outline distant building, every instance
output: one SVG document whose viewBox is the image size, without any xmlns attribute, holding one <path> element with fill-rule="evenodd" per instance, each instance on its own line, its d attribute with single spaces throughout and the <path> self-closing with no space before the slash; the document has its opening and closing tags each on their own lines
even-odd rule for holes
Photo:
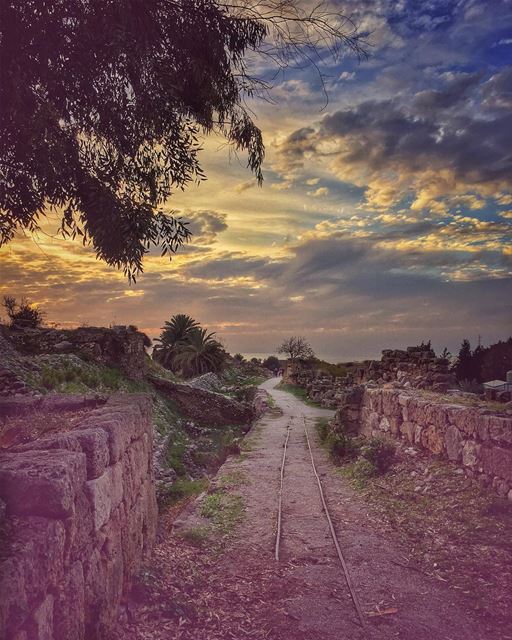
<svg viewBox="0 0 512 640">
<path fill-rule="evenodd" d="M 494 380 L 483 383 L 484 388 L 492 390 L 498 392 L 506 391 L 507 392 L 512 392 L 512 382 L 509 382 L 501 380 Z"/>
</svg>

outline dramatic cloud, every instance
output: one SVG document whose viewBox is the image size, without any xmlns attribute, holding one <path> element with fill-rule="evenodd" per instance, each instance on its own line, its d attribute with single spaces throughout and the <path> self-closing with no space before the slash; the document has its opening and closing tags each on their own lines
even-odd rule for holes
<svg viewBox="0 0 512 640">
<path fill-rule="evenodd" d="M 487 199 L 497 193 L 512 191 L 512 110 L 507 108 L 512 86 L 512 68 L 507 68 L 485 82 L 480 74 L 444 74 L 442 88 L 420 91 L 410 99 L 368 100 L 351 107 L 328 114 L 315 125 L 296 130 L 278 148 L 276 169 L 288 182 L 313 162 L 322 164 L 341 180 L 366 187 L 366 205 L 373 209 L 385 209 L 397 204 L 406 197 L 412 197 L 411 209 L 446 213 L 446 198 L 469 198 L 477 195 Z"/>
<path fill-rule="evenodd" d="M 136 324 L 154 338 L 165 320 L 175 313 L 188 313 L 218 333 L 232 352 L 270 353 L 286 334 L 306 334 L 319 354 L 332 360 L 375 356 L 385 347 L 402 347 L 432 338 L 435 348 L 456 350 L 462 338 L 482 335 L 484 343 L 508 336 L 512 327 L 512 85 L 512 14 L 509 0 L 427 0 L 328 0 L 328 4 L 354 18 L 370 42 L 368 60 L 360 64 L 347 54 L 325 71 L 324 81 L 330 97 L 327 105 L 317 71 L 289 69 L 280 76 L 267 75 L 275 86 L 273 103 L 251 101 L 264 135 L 267 152 L 264 187 L 259 188 L 247 170 L 244 159 L 227 153 L 218 137 L 205 139 L 202 159 L 208 180 L 174 195 L 165 206 L 190 223 L 192 241 L 169 261 L 153 249 L 145 260 L 145 272 L 135 285 L 129 286 L 121 274 L 96 261 L 90 251 L 78 242 L 66 242 L 53 238 L 58 220 L 32 239 L 23 237 L 0 250 L 0 294 L 25 295 L 44 306 L 49 321 L 63 324 Z"/>
</svg>

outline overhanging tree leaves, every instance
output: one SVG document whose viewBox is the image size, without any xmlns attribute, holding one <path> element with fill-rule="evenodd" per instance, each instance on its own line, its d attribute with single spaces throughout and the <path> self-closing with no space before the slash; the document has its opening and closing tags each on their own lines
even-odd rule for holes
<svg viewBox="0 0 512 640">
<path fill-rule="evenodd" d="M 282 66 L 305 63 L 315 65 L 325 48 L 334 55 L 343 44 L 360 53 L 359 35 L 319 6 L 312 11 L 302 10 L 303 3 L 290 0 L 242 0 L 231 3 L 205 0 L 4 0 L 0 6 L 0 246 L 13 238 L 17 230 L 37 231 L 40 219 L 53 209 L 62 215 L 62 234 L 77 237 L 94 247 L 97 257 L 124 271 L 130 279 L 142 270 L 142 258 L 152 245 L 161 246 L 163 254 L 172 253 L 191 236 L 186 223 L 162 211 L 162 206 L 174 191 L 204 177 L 198 161 L 201 135 L 216 131 L 222 134 L 235 149 L 248 152 L 248 165 L 260 182 L 265 147 L 243 99 L 269 86 L 247 72 L 246 54 L 252 50 Z"/>
</svg>

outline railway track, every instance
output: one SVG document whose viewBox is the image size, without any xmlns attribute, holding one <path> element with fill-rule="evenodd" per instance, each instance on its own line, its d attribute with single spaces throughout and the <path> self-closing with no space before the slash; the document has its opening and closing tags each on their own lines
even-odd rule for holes
<svg viewBox="0 0 512 640">
<path fill-rule="evenodd" d="M 316 481 L 322 506 L 322 510 L 326 518 L 332 541 L 336 551 L 349 593 L 360 623 L 361 627 L 366 628 L 366 621 L 353 585 L 349 570 L 338 539 L 336 532 L 329 510 L 321 480 L 316 467 L 307 426 L 306 417 L 303 415 L 296 420 L 302 419 L 304 428 L 305 438 L 313 471 Z M 280 471 L 280 482 L 278 496 L 277 523 L 275 545 L 275 560 L 280 561 L 280 553 L 281 543 L 283 536 L 283 495 L 286 463 L 287 459 L 288 446 L 293 420 L 287 426 Z"/>
</svg>

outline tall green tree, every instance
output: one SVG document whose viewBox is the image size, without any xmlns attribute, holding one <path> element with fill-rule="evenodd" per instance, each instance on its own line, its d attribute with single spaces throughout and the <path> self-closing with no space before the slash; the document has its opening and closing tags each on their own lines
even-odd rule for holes
<svg viewBox="0 0 512 640">
<path fill-rule="evenodd" d="M 480 376 L 479 375 L 477 360 L 472 352 L 470 343 L 468 339 L 464 339 L 462 343 L 459 351 L 457 363 L 455 367 L 456 378 L 460 381 L 466 380 L 467 381 L 479 381 Z"/>
<path fill-rule="evenodd" d="M 160 337 L 156 339 L 157 344 L 154 349 L 153 354 L 154 359 L 161 363 L 163 366 L 172 370 L 174 369 L 174 359 L 181 346 L 187 343 L 193 331 L 201 327 L 191 316 L 184 314 L 175 314 L 170 321 L 165 321 Z"/>
<path fill-rule="evenodd" d="M 260 182 L 264 148 L 261 134 L 246 105 L 245 98 L 268 91 L 269 85 L 249 72 L 246 54 L 255 52 L 280 68 L 292 64 L 308 63 L 318 68 L 328 53 L 335 57 L 348 48 L 362 54 L 358 32 L 348 20 L 328 10 L 322 1 L 312 9 L 300 0 L 57 0 L 47 2 L 32 0 L 2 0 L 0 8 L 0 245 L 12 240 L 17 230 L 35 231 L 50 210 L 62 216 L 61 233 L 66 236 L 79 237 L 94 248 L 98 258 L 121 269 L 132 279 L 142 270 L 144 254 L 155 244 L 166 254 L 174 253 L 191 236 L 186 224 L 161 208 L 173 193 L 204 177 L 198 158 L 202 135 L 217 131 L 237 150 L 247 152 L 248 165 Z"/>
<path fill-rule="evenodd" d="M 226 359 L 226 352 L 220 343 L 214 337 L 216 333 L 208 333 L 206 329 L 200 328 L 195 328 L 190 334 L 186 342 L 181 345 L 174 359 L 174 365 L 179 370 L 187 377 L 199 375 L 209 372 L 219 372 L 224 366 Z"/>
</svg>

